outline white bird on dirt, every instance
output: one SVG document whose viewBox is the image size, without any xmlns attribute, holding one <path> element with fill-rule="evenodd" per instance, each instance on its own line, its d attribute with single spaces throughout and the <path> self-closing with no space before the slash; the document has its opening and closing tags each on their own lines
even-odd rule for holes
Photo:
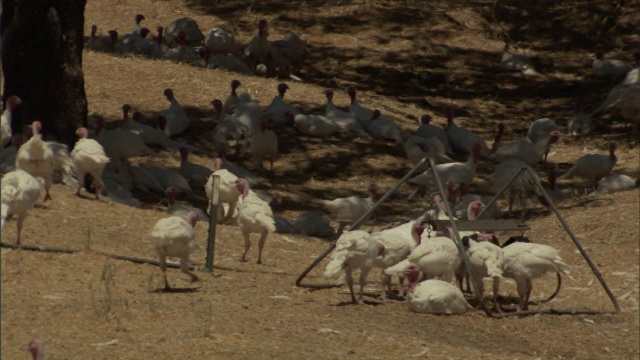
<svg viewBox="0 0 640 360">
<path fill-rule="evenodd" d="M 374 261 L 373 266 L 384 270 L 396 265 L 407 258 L 412 251 L 421 243 L 421 237 L 426 226 L 422 223 L 422 219 L 418 219 L 393 228 L 384 230 L 371 234 L 371 238 L 376 240 L 384 246 L 385 250 L 385 257 L 377 257 Z M 389 274 L 384 271 L 381 274 L 383 287 L 381 299 L 385 300 L 387 296 L 387 292 L 391 295 L 391 276 L 394 274 Z M 399 278 L 399 295 L 404 297 L 404 273 L 401 271 L 396 273 Z"/>
<path fill-rule="evenodd" d="M 567 130 L 569 135 L 577 136 L 580 135 L 587 135 L 592 133 L 596 130 L 596 126 L 591 115 L 591 114 L 583 112 L 581 104 L 576 104 L 576 115 L 569 119 L 567 126 Z"/>
<path fill-rule="evenodd" d="M 347 88 L 347 92 L 350 98 L 350 104 L 349 113 L 356 118 L 364 129 L 367 129 L 370 122 L 372 118 L 374 110 L 363 107 L 360 105 L 357 99 L 357 91 L 354 85 Z"/>
<path fill-rule="evenodd" d="M 230 82 L 231 91 L 230 95 L 225 99 L 223 106 L 223 110 L 228 114 L 233 114 L 237 106 L 242 103 L 247 102 L 252 100 L 250 96 L 247 92 L 240 94 L 244 96 L 237 95 L 237 89 L 241 84 L 240 80 L 235 79 Z"/>
<path fill-rule="evenodd" d="M 363 304 L 363 291 L 369 273 L 373 266 L 374 259 L 379 256 L 385 257 L 385 247 L 375 239 L 371 238 L 369 232 L 359 230 L 353 231 L 346 231 L 337 239 L 335 249 L 331 255 L 331 259 L 325 269 L 324 276 L 329 277 L 341 271 L 344 271 L 344 278 L 349 288 L 351 295 L 352 303 Z M 359 282 L 359 295 L 357 300 L 353 288 L 353 270 L 360 269 Z"/>
<path fill-rule="evenodd" d="M 135 111 L 130 119 L 126 114 L 123 129 L 128 130 L 140 136 L 146 145 L 156 145 L 168 149 L 176 150 L 182 147 L 188 148 L 187 149 L 192 152 L 200 151 L 198 147 L 191 145 L 182 143 L 169 138 L 166 132 L 167 120 L 163 115 L 159 116 L 157 120 L 157 126 L 153 127 L 139 122 L 144 118 L 141 112 Z M 129 104 L 124 104 L 128 106 L 130 110 Z"/>
<path fill-rule="evenodd" d="M 20 98 L 16 96 L 9 96 L 6 101 L 6 108 L 3 110 L 0 121 L 0 149 L 5 148 L 10 141 L 12 136 L 12 131 L 11 126 L 12 116 L 15 109 L 18 105 L 22 103 Z"/>
<path fill-rule="evenodd" d="M 514 53 L 510 51 L 508 43 L 506 42 L 502 52 L 501 61 L 499 65 L 502 69 L 512 71 L 520 71 L 525 75 L 540 76 L 541 74 L 536 71 L 533 63 L 530 58 L 524 55 Z"/>
<path fill-rule="evenodd" d="M 570 276 L 569 272 L 570 268 L 560 256 L 558 250 L 548 245 L 526 242 L 514 242 L 502 248 L 503 258 L 503 276 L 514 279 L 517 285 L 517 289 L 520 300 L 519 306 L 520 310 L 527 311 L 532 287 L 532 279 L 538 278 L 549 272 L 557 273 L 560 282 L 560 273 Z"/>
<path fill-rule="evenodd" d="M 513 176 L 523 168 L 528 169 L 519 174 L 504 193 L 508 200 L 509 206 L 507 211 L 511 217 L 514 202 L 518 198 L 522 205 L 522 210 L 525 211 L 526 201 L 532 193 L 546 206 L 547 204 L 541 192 L 536 185 L 536 178 L 539 180 L 537 173 L 532 167 L 521 161 L 517 160 L 511 160 L 500 163 L 496 166 L 493 173 L 490 176 L 490 181 L 492 185 L 491 190 L 494 194 L 501 190 Z"/>
<path fill-rule="evenodd" d="M 67 145 L 56 141 L 47 141 L 47 144 L 51 147 L 54 157 L 53 167 L 54 167 L 52 178 L 53 179 L 53 183 L 64 184 L 72 188 L 77 188 L 78 182 L 75 177 L 75 172 L 73 168 L 73 163 Z"/>
<path fill-rule="evenodd" d="M 334 92 L 330 89 L 325 89 L 324 93 L 327 99 L 325 110 L 325 117 L 326 117 L 335 123 L 340 127 L 342 132 L 353 132 L 362 137 L 369 138 L 372 136 L 364 130 L 364 128 L 355 116 L 336 107 L 333 101 Z"/>
<path fill-rule="evenodd" d="M 244 48 L 244 54 L 245 60 L 255 71 L 260 63 L 270 68 L 272 62 L 270 61 L 272 49 L 271 43 L 268 39 L 267 20 L 261 19 L 258 24 L 258 32 Z"/>
<path fill-rule="evenodd" d="M 424 240 L 412 250 L 406 259 L 384 270 L 384 275 L 398 275 L 405 272 L 406 268 L 412 264 L 417 265 L 428 280 L 438 275 L 443 281 L 450 283 L 456 270 L 459 266 L 462 260 L 455 242 L 451 238 L 444 236 L 436 236 Z"/>
<path fill-rule="evenodd" d="M 322 115 L 306 114 L 299 114 L 295 115 L 291 112 L 286 112 L 285 115 L 289 124 L 295 127 L 300 134 L 308 136 L 321 137 L 326 137 L 334 134 L 340 132 L 340 127 L 330 119 Z"/>
<path fill-rule="evenodd" d="M 182 63 L 192 64 L 194 65 L 200 62 L 201 59 L 198 50 L 187 43 L 187 38 L 184 32 L 181 31 L 177 37 L 177 46 L 168 50 L 163 53 L 163 58 L 169 60 Z"/>
<path fill-rule="evenodd" d="M 528 129 L 527 133 L 527 137 L 531 140 L 531 142 L 535 143 L 548 138 L 548 137 L 552 132 L 560 129 L 560 127 L 552 120 L 548 118 L 541 118 L 539 114 L 540 111 L 537 107 L 534 112 L 534 116 L 535 120 L 531 124 Z"/>
<path fill-rule="evenodd" d="M 214 176 L 219 176 L 220 180 L 219 189 L 219 201 L 221 206 L 218 207 L 218 218 L 223 223 L 230 221 L 233 217 L 236 210 L 236 205 L 241 194 L 236 184 L 237 176 L 226 169 L 222 169 L 223 161 L 220 157 L 214 160 L 214 167 L 215 169 L 208 179 L 205 185 L 205 191 L 206 195 L 209 200 L 208 211 L 211 207 L 213 191 Z M 228 204 L 227 213 L 225 214 L 224 204 Z"/>
<path fill-rule="evenodd" d="M 278 153 L 278 138 L 274 131 L 269 129 L 268 126 L 269 118 L 263 117 L 258 125 L 255 123 L 251 131 L 251 137 L 249 149 L 257 164 L 258 168 L 261 173 L 264 169 L 263 162 L 265 158 L 269 160 L 270 164 L 270 173 L 273 174 L 273 162 L 277 159 Z"/>
<path fill-rule="evenodd" d="M 79 138 L 74 147 L 71 153 L 73 164 L 79 184 L 76 195 L 80 195 L 80 191 L 85 185 L 85 175 L 89 174 L 94 178 L 95 198 L 99 200 L 99 194 L 103 191 L 104 185 L 102 179 L 102 174 L 106 165 L 110 161 L 106 155 L 102 146 L 96 140 L 88 138 L 88 129 L 81 127 L 76 130 L 76 134 Z"/>
<path fill-rule="evenodd" d="M 461 184 L 464 186 L 468 186 L 474 179 L 476 172 L 477 161 L 481 154 L 482 148 L 480 144 L 476 143 L 471 148 L 471 152 L 468 159 L 465 163 L 455 162 L 436 165 L 435 170 L 438 174 L 442 182 L 452 181 L 456 184 Z M 415 184 L 431 185 L 434 181 L 432 170 L 431 168 L 420 174 L 409 179 L 409 182 Z"/>
<path fill-rule="evenodd" d="M 265 115 L 269 117 L 273 121 L 275 125 L 283 125 L 287 124 L 288 120 L 285 114 L 288 112 L 290 112 L 295 115 L 300 114 L 300 111 L 289 103 L 285 102 L 284 97 L 287 90 L 290 89 L 287 84 L 283 83 L 279 83 L 277 88 L 278 94 L 273 99 L 269 106 L 265 110 Z"/>
<path fill-rule="evenodd" d="M 1 181 L 1 229 L 7 221 L 9 221 L 13 216 L 17 216 L 17 235 L 16 244 L 20 243 L 22 227 L 25 220 L 29 212 L 39 197 L 42 186 L 39 181 L 27 172 L 20 169 L 16 169 L 4 175 Z"/>
<path fill-rule="evenodd" d="M 536 142 L 531 142 L 519 139 L 509 143 L 502 144 L 496 151 L 489 155 L 489 158 L 498 162 L 503 162 L 509 160 L 520 160 L 532 166 L 536 165 L 541 161 L 546 161 L 547 155 L 549 153 L 551 145 L 557 142 L 560 137 L 560 132 L 556 131 L 552 131 L 547 137 L 541 139 Z"/>
<path fill-rule="evenodd" d="M 42 177 L 44 180 L 45 196 L 44 200 L 52 200 L 49 191 L 52 184 L 52 179 L 54 167 L 54 155 L 51 146 L 47 143 L 43 141 L 41 135 L 42 125 L 40 121 L 34 121 L 31 128 L 34 135 L 29 140 L 22 144 L 17 153 L 16 160 L 16 167 L 25 171 L 36 177 Z"/>
<path fill-rule="evenodd" d="M 598 185 L 596 190 L 588 195 L 591 196 L 618 192 L 636 189 L 640 187 L 640 178 L 634 179 L 626 175 L 620 174 L 613 174 L 603 178 L 598 181 Z"/>
<path fill-rule="evenodd" d="M 201 187 L 205 185 L 210 176 L 213 171 L 205 166 L 198 164 L 189 161 L 189 150 L 183 146 L 179 151 L 181 158 L 179 172 L 193 187 Z"/>
<path fill-rule="evenodd" d="M 330 238 L 334 237 L 336 233 L 334 228 L 331 226 L 329 220 L 319 211 L 313 210 L 302 213 L 296 218 L 292 224 L 293 230 L 294 232 L 304 236 L 323 238 Z"/>
<path fill-rule="evenodd" d="M 421 124 L 415 131 L 414 135 L 428 139 L 434 137 L 438 139 L 444 147 L 447 155 L 451 156 L 454 152 L 452 148 L 446 131 L 442 128 L 431 124 L 432 118 L 430 115 L 423 115 L 420 120 Z"/>
<path fill-rule="evenodd" d="M 565 174 L 558 178 L 559 181 L 575 177 L 579 177 L 587 179 L 589 185 L 595 186 L 600 179 L 610 174 L 617 162 L 617 157 L 615 153 L 617 146 L 614 142 L 609 145 L 609 154 L 588 154 L 581 157 L 575 161 L 571 167 Z"/>
<path fill-rule="evenodd" d="M 387 140 L 393 140 L 397 144 L 403 144 L 403 139 L 404 131 L 395 123 L 391 120 L 385 117 L 382 117 L 380 110 L 376 109 L 373 112 L 369 122 L 366 127 L 366 131 L 374 137 Z"/>
<path fill-rule="evenodd" d="M 213 131 L 212 138 L 215 147 L 218 153 L 227 152 L 229 147 L 233 145 L 235 146 L 235 152 L 236 156 L 240 156 L 245 148 L 245 144 L 244 144 L 249 133 L 249 129 L 239 122 L 235 116 L 227 114 L 223 109 L 223 105 L 220 99 L 215 99 L 210 102 L 218 116 L 218 122 Z"/>
<path fill-rule="evenodd" d="M 483 139 L 475 133 L 467 129 L 457 126 L 454 121 L 453 107 L 449 107 L 444 111 L 447 118 L 447 126 L 446 131 L 450 144 L 455 151 L 467 154 L 471 152 L 471 148 L 473 144 L 479 144 L 481 147 L 481 155 L 485 156 L 488 155 L 489 151 Z"/>
<path fill-rule="evenodd" d="M 170 103 L 169 108 L 160 112 L 160 115 L 165 117 L 167 121 L 165 132 L 168 136 L 173 136 L 182 133 L 189 127 L 191 123 L 182 105 L 177 100 L 172 89 L 165 89 L 163 93 L 166 98 Z"/>
<path fill-rule="evenodd" d="M 32 360 L 44 360 L 44 341 L 38 338 L 33 338 L 29 343 L 28 349 L 32 356 Z"/>
<path fill-rule="evenodd" d="M 275 231 L 275 224 L 272 211 L 268 203 L 258 197 L 254 192 L 250 191 L 249 186 L 246 180 L 240 178 L 236 180 L 236 187 L 241 194 L 238 201 L 238 215 L 237 220 L 245 241 L 245 250 L 241 258 L 241 262 L 246 262 L 246 256 L 250 248 L 250 233 L 258 233 L 261 235 L 258 246 L 259 250 L 257 263 L 262 265 L 261 255 L 268 233 Z"/>
<path fill-rule="evenodd" d="M 497 245 L 490 241 L 473 241 L 470 237 L 466 236 L 461 239 L 462 243 L 466 250 L 471 272 L 476 280 L 477 290 L 478 292 L 477 297 L 483 302 L 484 287 L 483 278 L 488 277 L 493 280 L 493 308 L 497 310 L 497 299 L 499 291 L 499 287 L 500 279 L 503 275 L 504 257 L 502 249 Z"/>
<path fill-rule="evenodd" d="M 333 219 L 339 223 L 339 226 L 337 232 L 337 236 L 340 236 L 345 227 L 353 223 L 370 210 L 375 202 L 375 200 L 378 190 L 378 186 L 373 183 L 369 185 L 368 190 L 369 196 L 365 197 L 352 196 L 343 198 L 339 198 L 332 200 L 312 199 L 310 202 L 321 205 L 326 208 L 330 212 Z"/>
<path fill-rule="evenodd" d="M 118 171 L 122 170 L 122 158 L 142 156 L 152 156 L 156 153 L 145 144 L 141 137 L 130 131 L 121 129 L 105 130 L 105 122 L 103 118 L 99 117 L 96 123 L 96 129 L 94 139 L 103 146 L 105 153 L 111 161 L 111 163 Z"/>
<path fill-rule="evenodd" d="M 240 46 L 236 40 L 232 32 L 219 28 L 212 28 L 209 32 L 205 40 L 205 44 L 210 50 L 212 54 L 229 54 L 238 55 L 241 51 Z"/>
<path fill-rule="evenodd" d="M 406 275 L 409 281 L 409 286 L 407 298 L 407 302 L 409 310 L 417 313 L 444 314 L 450 315 L 461 314 L 472 309 L 461 291 L 454 285 L 445 281 L 434 279 L 419 282 L 420 270 L 417 265 L 413 264 L 406 268 Z"/>
<path fill-rule="evenodd" d="M 407 158 L 414 166 L 425 157 L 432 159 L 438 164 L 454 162 L 454 160 L 447 156 L 445 148 L 442 144 L 439 139 L 435 137 L 425 138 L 414 135 L 411 135 L 404 140 L 404 148 Z M 427 162 L 416 171 L 424 171 L 428 169 L 429 163 Z"/>
<path fill-rule="evenodd" d="M 605 59 L 604 52 L 600 51 L 596 51 L 595 58 L 592 63 L 592 68 L 594 73 L 597 77 L 604 78 L 604 77 L 618 79 L 624 77 L 628 72 L 632 70 L 633 66 L 629 63 L 625 61 L 614 59 Z"/>
<path fill-rule="evenodd" d="M 195 211 L 187 214 L 186 218 L 179 216 L 171 216 L 158 220 L 150 233 L 151 243 L 159 258 L 160 268 L 163 274 L 164 284 L 164 290 L 171 289 L 168 282 L 166 274 L 167 267 L 166 260 L 167 257 L 176 257 L 180 258 L 180 268 L 182 272 L 190 277 L 192 282 L 198 281 L 198 277 L 189 270 L 189 257 L 194 244 L 195 231 L 194 229 L 199 217 Z"/>
</svg>

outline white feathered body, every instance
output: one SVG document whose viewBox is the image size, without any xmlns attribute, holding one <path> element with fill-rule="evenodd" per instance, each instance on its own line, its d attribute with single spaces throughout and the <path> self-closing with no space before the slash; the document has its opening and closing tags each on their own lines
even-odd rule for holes
<svg viewBox="0 0 640 360">
<path fill-rule="evenodd" d="M 42 140 L 41 135 L 38 134 L 33 136 L 26 142 L 22 145 L 18 151 L 16 159 L 16 167 L 25 171 L 36 177 L 42 177 L 45 182 L 45 188 L 47 189 L 51 186 L 55 159 L 51 146 Z"/>
<path fill-rule="evenodd" d="M 268 203 L 263 200 L 250 189 L 248 195 L 244 197 L 239 197 L 238 202 L 238 212 L 237 221 L 243 233 L 257 233 L 262 234 L 264 233 L 275 232 L 275 223 L 272 211 Z"/>
<path fill-rule="evenodd" d="M 370 239 L 369 235 L 366 231 L 358 230 L 353 231 L 345 231 L 336 242 L 336 247 L 331 256 L 330 260 L 325 269 L 324 276 L 328 277 L 348 268 L 352 270 L 357 269 L 367 272 L 371 269 L 374 259 L 378 253 L 378 246 L 377 241 Z"/>
<path fill-rule="evenodd" d="M 459 288 L 452 284 L 441 280 L 433 279 L 421 282 L 414 288 L 412 292 L 407 295 L 407 302 L 409 310 L 418 313 L 441 314 L 449 314 L 447 315 L 461 314 L 473 308 L 468 303 Z"/>
<path fill-rule="evenodd" d="M 355 116 L 336 107 L 332 100 L 328 100 L 326 105 L 325 112 L 325 116 L 339 126 L 342 132 L 354 132 L 358 135 L 362 137 L 371 137 L 364 129 L 361 124 Z"/>
<path fill-rule="evenodd" d="M 276 95 L 270 104 L 265 111 L 265 114 L 277 125 L 282 125 L 286 124 L 287 120 L 285 113 L 288 111 L 295 115 L 301 114 L 299 110 L 290 104 L 286 102 L 282 96 Z"/>
<path fill-rule="evenodd" d="M 96 140 L 90 139 L 79 139 L 76 143 L 71 153 L 71 157 L 78 179 L 84 178 L 85 174 L 91 174 L 96 181 L 101 181 L 104 169 L 109 160 L 104 151 L 104 149 Z"/>
<path fill-rule="evenodd" d="M 504 260 L 504 271 L 503 276 L 515 279 L 518 283 L 528 279 L 533 279 L 538 278 L 549 272 L 569 275 L 570 268 L 559 255 L 559 250 L 547 245 L 535 243 L 531 243 L 515 242 L 502 249 Z"/>
<path fill-rule="evenodd" d="M 622 174 L 613 174 L 601 179 L 598 183 L 597 189 L 589 195 L 594 195 L 612 193 L 634 189 L 640 187 L 640 180 L 632 178 L 626 175 Z"/>
<path fill-rule="evenodd" d="M 540 118 L 531 123 L 527 133 L 527 137 L 534 143 L 547 139 L 551 133 L 553 131 L 558 129 L 558 125 L 552 120 L 548 118 Z"/>
<path fill-rule="evenodd" d="M 415 247 L 407 259 L 409 263 L 417 265 L 423 273 L 427 274 L 428 279 L 434 276 L 441 276 L 444 281 L 450 282 L 453 275 L 462 261 L 457 247 L 453 240 L 447 237 L 440 236 L 426 239 L 419 245 Z"/>
<path fill-rule="evenodd" d="M 17 216 L 22 222 L 37 200 L 40 194 L 41 186 L 40 182 L 27 172 L 20 169 L 16 169 L 4 175 L 1 181 L 1 217 L 2 227 L 4 226 L 5 220 L 12 216 Z"/>
<path fill-rule="evenodd" d="M 150 235 L 152 245 L 156 251 L 161 251 L 169 257 L 183 257 L 188 255 L 193 247 L 195 233 L 194 229 L 183 217 L 177 216 L 173 216 L 159 219 L 154 226 Z"/>
<path fill-rule="evenodd" d="M 165 129 L 165 133 L 169 136 L 173 136 L 181 133 L 185 131 L 190 125 L 190 120 L 181 104 L 174 98 L 171 102 L 169 108 L 160 112 L 160 114 L 166 118 L 167 122 Z"/>
<path fill-rule="evenodd" d="M 331 213 L 332 218 L 336 221 L 340 222 L 353 223 L 368 211 L 372 207 L 374 202 L 370 196 L 365 198 L 356 196 L 350 196 L 352 197 L 339 198 L 332 200 L 313 199 L 312 202 L 322 205 Z"/>
<path fill-rule="evenodd" d="M 444 147 L 446 154 L 451 155 L 453 154 L 453 149 L 451 146 L 447 133 L 443 128 L 439 127 L 429 124 L 422 124 L 415 131 L 414 135 L 427 139 L 434 137 L 437 138 Z"/>
<path fill-rule="evenodd" d="M 310 136 L 323 137 L 332 135 L 340 131 L 340 127 L 330 119 L 322 115 L 306 114 L 296 114 L 294 120 L 296 129 L 302 134 Z"/>
</svg>

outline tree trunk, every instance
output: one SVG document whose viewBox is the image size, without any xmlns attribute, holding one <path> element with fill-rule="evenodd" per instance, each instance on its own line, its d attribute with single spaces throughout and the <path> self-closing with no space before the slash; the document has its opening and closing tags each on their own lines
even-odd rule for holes
<svg viewBox="0 0 640 360">
<path fill-rule="evenodd" d="M 85 0 L 2 0 L 2 10 L 0 31 L 2 36 L 2 68 L 4 76 L 3 100 L 12 95 L 16 95 L 22 99 L 22 105 L 17 107 L 12 120 L 12 129 L 14 133 L 21 132 L 24 126 L 35 120 L 42 121 L 45 136 L 50 135 L 58 141 L 71 145 L 75 143 L 75 129 L 85 123 L 87 114 L 87 105 L 82 68 L 82 60 Z"/>
</svg>

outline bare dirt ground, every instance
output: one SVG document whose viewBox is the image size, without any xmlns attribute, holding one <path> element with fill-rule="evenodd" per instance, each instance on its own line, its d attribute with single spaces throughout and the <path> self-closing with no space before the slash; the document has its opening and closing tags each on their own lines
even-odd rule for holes
<svg viewBox="0 0 640 360">
<path fill-rule="evenodd" d="M 106 258 L 100 252 L 154 259 L 147 235 L 156 221 L 165 215 L 155 205 L 161 198 L 145 199 L 143 210 L 75 197 L 72 189 L 56 185 L 52 190 L 53 201 L 33 210 L 26 223 L 22 241 L 27 244 L 85 250 L 73 255 L 2 249 L 2 359 L 27 359 L 26 345 L 33 336 L 46 340 L 47 359 L 267 359 L 404 359 L 408 358 L 547 359 L 633 359 L 639 356 L 639 191 L 592 197 L 576 196 L 558 207 L 619 301 L 621 313 L 613 315 L 541 315 L 492 319 L 479 310 L 460 316 L 438 316 L 410 313 L 402 301 L 380 302 L 377 270 L 370 275 L 365 306 L 350 305 L 347 287 L 313 291 L 293 285 L 300 272 L 329 245 L 327 241 L 293 235 L 270 234 L 263 256 L 265 265 L 255 265 L 256 249 L 250 250 L 248 263 L 238 262 L 244 244 L 236 226 L 218 226 L 214 275 L 198 271 L 202 281 L 191 285 L 176 269 L 169 270 L 169 281 L 184 293 L 155 293 L 161 281 L 159 268 Z M 288 100 L 306 112 L 324 112 L 323 88 L 335 88 L 337 105 L 347 107 L 346 85 L 359 88 L 361 105 L 380 109 L 407 130 L 416 129 L 418 116 L 430 113 L 438 124 L 446 123 L 441 111 L 450 103 L 471 119 L 466 124 L 490 142 L 499 121 L 508 124 L 508 141 L 522 136 L 535 109 L 565 126 L 579 98 L 590 111 L 604 99 L 614 82 L 594 79 L 590 72 L 593 51 L 603 48 L 610 56 L 631 61 L 631 53 L 640 49 L 640 12 L 633 2 L 551 1 L 499 1 L 492 21 L 492 1 L 182 1 L 88 1 L 84 30 L 96 23 L 103 33 L 112 28 L 128 33 L 137 12 L 146 15 L 144 25 L 153 29 L 185 15 L 196 19 L 204 32 L 218 25 L 233 30 L 241 42 L 249 41 L 260 18 L 268 18 L 272 40 L 291 30 L 307 38 L 311 54 L 299 75 L 304 82 L 289 81 Z M 85 52 L 83 61 L 90 112 L 119 120 L 121 105 L 127 102 L 150 118 L 167 106 L 161 91 L 170 86 L 195 124 L 181 139 L 196 144 L 205 150 L 192 161 L 211 166 L 214 153 L 209 138 L 214 125 L 210 100 L 227 97 L 230 80 L 241 79 L 243 88 L 268 105 L 279 81 L 140 58 Z M 385 192 L 411 168 L 401 149 L 381 141 L 335 137 L 321 141 L 295 135 L 293 131 L 279 130 L 281 156 L 275 165 L 276 178 L 268 191 L 281 193 L 286 199 L 276 213 L 289 219 L 313 206 L 300 200 L 309 195 L 326 198 L 365 193 L 365 185 L 375 180 Z M 573 280 L 566 280 L 558 298 L 535 309 L 612 311 L 612 304 L 552 212 L 535 206 L 527 219 L 528 235 L 537 242 L 556 246 L 572 268 Z M 619 141 L 619 161 L 613 172 L 640 176 L 638 148 L 628 146 L 627 131 L 616 114 L 601 117 L 606 127 L 588 138 L 563 137 L 548 159 L 561 167 L 587 152 L 605 152 L 609 141 Z M 384 229 L 403 222 L 425 203 L 405 200 L 413 188 L 404 184 L 363 229 Z M 505 37 L 535 59 L 545 77 L 533 79 L 497 70 Z M 493 164 L 482 161 L 472 192 L 486 192 Z M 553 291 L 555 282 L 551 276 L 535 281 L 532 299 L 542 299 Z M 206 225 L 198 224 L 194 265 L 204 264 Z M 179 164 L 179 155 L 164 151 L 151 162 L 174 168 Z M 323 283 L 324 260 L 304 282 Z M 3 242 L 12 242 L 16 234 L 13 221 L 3 229 Z M 516 295 L 514 283 L 505 279 L 500 293 L 506 297 Z M 204 201 L 202 190 L 193 201 Z"/>
</svg>

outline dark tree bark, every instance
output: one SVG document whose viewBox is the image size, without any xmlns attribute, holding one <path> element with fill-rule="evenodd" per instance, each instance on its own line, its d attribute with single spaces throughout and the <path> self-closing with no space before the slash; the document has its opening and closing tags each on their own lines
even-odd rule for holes
<svg viewBox="0 0 640 360">
<path fill-rule="evenodd" d="M 75 129 L 85 123 L 87 114 L 87 105 L 82 68 L 82 60 L 85 0 L 2 0 L 2 9 L 0 33 L 2 37 L 2 68 L 4 76 L 3 102 L 8 96 L 16 95 L 23 100 L 23 104 L 17 107 L 12 123 L 14 133 L 22 131 L 23 126 L 37 119 L 42 122 L 45 136 L 50 135 L 58 141 L 71 145 L 76 142 Z"/>
</svg>

